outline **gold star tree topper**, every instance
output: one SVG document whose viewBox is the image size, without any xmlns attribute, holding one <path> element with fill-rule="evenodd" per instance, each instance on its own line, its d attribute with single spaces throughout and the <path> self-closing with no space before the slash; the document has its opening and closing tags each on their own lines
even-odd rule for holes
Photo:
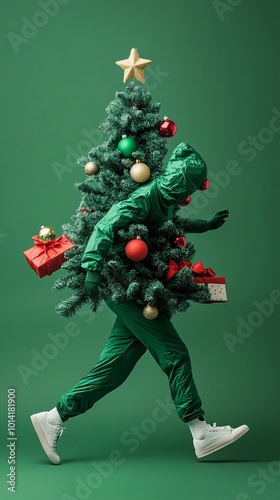
<svg viewBox="0 0 280 500">
<path fill-rule="evenodd" d="M 124 69 L 124 77 L 123 81 L 124 83 L 131 78 L 135 77 L 135 78 L 143 83 L 145 82 L 144 69 L 152 60 L 144 59 L 140 58 L 138 51 L 134 48 L 132 48 L 128 59 L 119 61 L 115 63 L 123 69 Z"/>
</svg>

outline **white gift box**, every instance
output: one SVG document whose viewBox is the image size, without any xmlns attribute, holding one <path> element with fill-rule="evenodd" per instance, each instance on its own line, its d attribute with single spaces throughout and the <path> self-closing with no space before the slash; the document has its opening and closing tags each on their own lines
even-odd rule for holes
<svg viewBox="0 0 280 500">
<path fill-rule="evenodd" d="M 211 296 L 210 300 L 206 303 L 221 302 L 227 302 L 226 283 L 226 281 L 224 277 L 218 277 L 214 276 L 216 277 L 197 277 L 193 280 L 197 283 L 203 285 L 207 285 Z"/>
</svg>

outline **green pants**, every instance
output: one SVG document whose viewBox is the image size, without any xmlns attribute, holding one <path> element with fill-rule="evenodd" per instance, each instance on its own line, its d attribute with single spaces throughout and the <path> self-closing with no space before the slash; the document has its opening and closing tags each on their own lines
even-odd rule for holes
<svg viewBox="0 0 280 500">
<path fill-rule="evenodd" d="M 63 421 L 71 417 L 84 413 L 94 405 L 100 399 L 123 383 L 131 372 L 137 362 L 145 352 L 147 348 L 168 378 L 171 394 L 179 417 L 185 422 L 189 421 L 204 414 L 199 396 L 193 379 L 190 358 L 187 348 L 179 336 L 172 323 L 167 319 L 159 316 L 154 320 L 146 320 L 142 313 L 142 308 L 132 304 L 116 304 L 109 299 L 105 300 L 109 307 L 117 316 L 110 336 L 95 367 L 68 392 L 62 395 L 57 405 L 57 409 Z"/>
</svg>

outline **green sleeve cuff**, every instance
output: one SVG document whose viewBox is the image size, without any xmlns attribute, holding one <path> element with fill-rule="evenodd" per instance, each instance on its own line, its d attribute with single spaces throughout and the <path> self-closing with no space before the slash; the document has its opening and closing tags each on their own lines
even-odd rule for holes
<svg viewBox="0 0 280 500">
<path fill-rule="evenodd" d="M 200 233 L 205 232 L 212 229 L 211 222 L 212 221 L 202 220 L 193 220 L 189 219 L 189 220 L 186 219 L 185 231 L 191 233 Z"/>
<path fill-rule="evenodd" d="M 101 274 L 97 271 L 87 271 L 86 280 L 88 282 L 92 282 L 97 284 L 100 283 L 101 279 Z"/>
</svg>

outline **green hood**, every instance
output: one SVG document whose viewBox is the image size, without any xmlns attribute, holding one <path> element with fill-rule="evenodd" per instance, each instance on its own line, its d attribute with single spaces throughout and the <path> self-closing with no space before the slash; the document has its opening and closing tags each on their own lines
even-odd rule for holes
<svg viewBox="0 0 280 500">
<path fill-rule="evenodd" d="M 180 204 L 190 195 L 200 188 L 200 187 L 207 177 L 207 167 L 204 161 L 201 157 L 190 145 L 185 142 L 181 142 L 174 150 L 165 170 L 157 180 L 157 187 L 166 204 Z"/>
</svg>

